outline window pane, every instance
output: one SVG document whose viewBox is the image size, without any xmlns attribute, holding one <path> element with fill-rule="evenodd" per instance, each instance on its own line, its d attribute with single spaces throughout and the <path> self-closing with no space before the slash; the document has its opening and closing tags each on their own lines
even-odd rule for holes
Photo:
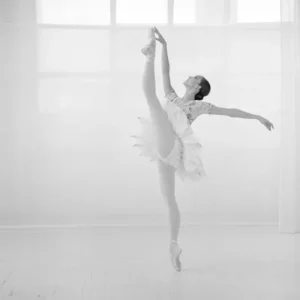
<svg viewBox="0 0 300 300">
<path fill-rule="evenodd" d="M 174 0 L 174 24 L 188 24 L 195 23 L 203 25 L 223 24 L 224 20 L 224 16 L 225 4 L 224 0 Z"/>
<path fill-rule="evenodd" d="M 77 25 L 105 25 L 110 23 L 110 0 L 43 0 L 36 0 L 37 18 L 37 22 L 40 24 L 69 24 Z"/>
<path fill-rule="evenodd" d="M 181 23 L 185 24 L 196 23 L 196 0 L 175 0 L 174 3 L 174 23 L 180 24 Z"/>
<path fill-rule="evenodd" d="M 48 28 L 46 29 L 39 29 L 38 33 L 39 55 L 39 71 L 44 72 L 97 72 L 110 69 L 109 58 L 110 54 L 109 47 L 109 31 L 105 30 L 81 29 L 61 29 L 57 28 L 53 29 Z"/>
<path fill-rule="evenodd" d="M 255 73 L 250 74 L 242 73 L 234 75 L 235 74 L 228 74 L 226 78 L 227 90 L 227 97 L 233 100 L 232 106 L 239 107 L 243 107 L 247 111 L 259 112 L 259 114 L 264 116 L 276 113 L 280 108 L 280 91 L 281 87 L 280 78 L 280 73 L 259 74 L 258 71 L 255 75 Z M 253 101 L 254 98 L 257 101 Z"/>
<path fill-rule="evenodd" d="M 208 29 L 203 30 L 187 28 L 189 29 L 178 29 L 176 31 L 170 32 L 167 36 L 170 53 L 174 62 L 171 69 L 175 72 L 181 72 L 189 75 L 196 74 L 202 74 L 208 72 L 219 72 L 223 65 L 224 59 L 224 32 L 220 30 Z"/>
<path fill-rule="evenodd" d="M 39 111 L 42 113 L 84 112 L 96 112 L 99 114 L 108 116 L 109 110 L 109 96 L 110 82 L 109 78 L 41 78 L 39 81 Z"/>
<path fill-rule="evenodd" d="M 131 24 L 138 23 L 136 24 L 159 23 L 167 23 L 168 12 L 167 9 L 168 0 L 116 0 L 117 6 L 117 10 L 116 23 Z"/>
<path fill-rule="evenodd" d="M 229 47 L 228 52 L 228 68 L 229 72 L 237 74 L 254 73 L 280 73 L 280 52 L 281 46 L 280 31 L 261 30 L 246 30 L 237 30 L 231 33 L 231 36 L 228 42 Z"/>
<path fill-rule="evenodd" d="M 148 41 L 148 29 L 144 28 L 146 29 L 126 30 L 127 29 L 116 31 L 114 35 L 114 66 L 118 72 L 134 73 L 141 74 L 144 66 L 144 62 L 145 58 L 142 54 L 140 50 Z"/>
<path fill-rule="evenodd" d="M 237 15 L 237 21 L 240 22 L 280 22 L 280 0 L 238 0 Z"/>
</svg>

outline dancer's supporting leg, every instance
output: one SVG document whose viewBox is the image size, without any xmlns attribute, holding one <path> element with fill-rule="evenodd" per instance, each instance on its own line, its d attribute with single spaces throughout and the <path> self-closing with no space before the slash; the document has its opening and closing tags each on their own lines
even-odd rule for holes
<svg viewBox="0 0 300 300">
<path fill-rule="evenodd" d="M 175 141 L 175 135 L 171 124 L 166 113 L 163 109 L 156 94 L 154 62 L 155 54 L 155 42 L 154 29 L 151 29 L 149 33 L 150 42 L 142 51 L 146 56 L 146 60 L 143 78 L 143 89 L 150 111 L 151 116 L 156 129 L 158 140 L 158 148 L 159 154 L 163 157 L 167 157 L 173 148 Z M 170 248 L 174 266 L 178 271 L 181 268 L 179 258 L 181 251 L 177 244 L 178 235 L 180 224 L 180 215 L 175 198 L 175 181 L 174 168 L 160 161 L 158 161 L 162 193 L 168 205 L 171 231 L 171 241 Z"/>
<path fill-rule="evenodd" d="M 171 232 L 170 252 L 171 256 L 171 260 L 174 267 L 177 271 L 181 271 L 181 263 L 179 258 L 181 253 L 181 250 L 178 245 L 177 240 L 178 242 L 178 237 L 180 226 L 180 212 L 176 201 L 175 192 L 175 175 L 174 168 L 168 165 L 161 161 L 159 161 L 158 164 L 160 177 L 161 189 L 163 195 L 167 203 L 169 212 L 169 217 Z"/>
</svg>

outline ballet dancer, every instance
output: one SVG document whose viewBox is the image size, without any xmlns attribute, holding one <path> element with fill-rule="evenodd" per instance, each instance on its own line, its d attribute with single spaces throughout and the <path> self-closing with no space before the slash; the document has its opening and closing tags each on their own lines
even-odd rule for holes
<svg viewBox="0 0 300 300">
<path fill-rule="evenodd" d="M 170 230 L 170 240 L 169 251 L 172 264 L 176 271 L 181 271 L 181 266 L 180 257 L 182 250 L 178 244 L 178 237 L 180 225 L 180 212 L 176 201 L 175 192 L 175 173 L 183 180 L 187 178 L 198 180 L 206 176 L 201 159 L 201 145 L 193 132 L 191 125 L 194 120 L 199 116 L 203 114 L 220 115 L 236 118 L 241 118 L 257 120 L 265 126 L 270 131 L 274 127 L 272 123 L 266 119 L 258 115 L 251 114 L 241 110 L 235 109 L 218 107 L 208 102 L 201 101 L 210 93 L 211 86 L 205 77 L 198 75 L 187 78 L 183 83 L 186 89 L 185 93 L 183 97 L 179 97 L 174 90 L 171 84 L 170 77 L 170 68 L 167 49 L 167 42 L 155 26 L 154 27 L 149 29 L 149 42 L 141 51 L 146 57 L 142 81 L 142 86 L 150 112 L 150 119 L 140 118 L 142 130 L 140 134 L 133 136 L 138 142 L 134 145 L 141 149 L 142 154 L 157 162 L 159 173 L 161 191 L 167 205 L 169 214 Z M 164 91 L 166 99 L 166 103 L 162 106 L 156 94 L 155 75 L 154 65 L 156 46 L 156 40 L 162 44 L 162 67 Z"/>
</svg>

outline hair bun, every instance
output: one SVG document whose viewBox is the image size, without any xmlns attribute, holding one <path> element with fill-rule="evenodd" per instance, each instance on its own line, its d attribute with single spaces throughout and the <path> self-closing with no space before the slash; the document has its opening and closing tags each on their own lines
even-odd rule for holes
<svg viewBox="0 0 300 300">
<path fill-rule="evenodd" d="M 198 92 L 195 96 L 195 100 L 201 100 L 205 97 L 200 93 L 202 92 Z"/>
<path fill-rule="evenodd" d="M 195 100 L 201 100 L 210 93 L 211 88 L 209 82 L 203 77 L 200 83 L 201 87 L 200 91 L 195 95 Z"/>
</svg>

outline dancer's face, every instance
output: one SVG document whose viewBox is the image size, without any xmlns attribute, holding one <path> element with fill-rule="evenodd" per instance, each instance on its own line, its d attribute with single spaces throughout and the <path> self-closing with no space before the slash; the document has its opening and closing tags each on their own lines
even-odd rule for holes
<svg viewBox="0 0 300 300">
<path fill-rule="evenodd" d="M 193 88 L 195 86 L 200 84 L 202 79 L 202 76 L 198 75 L 196 76 L 190 76 L 182 83 L 184 84 L 186 88 Z"/>
</svg>

